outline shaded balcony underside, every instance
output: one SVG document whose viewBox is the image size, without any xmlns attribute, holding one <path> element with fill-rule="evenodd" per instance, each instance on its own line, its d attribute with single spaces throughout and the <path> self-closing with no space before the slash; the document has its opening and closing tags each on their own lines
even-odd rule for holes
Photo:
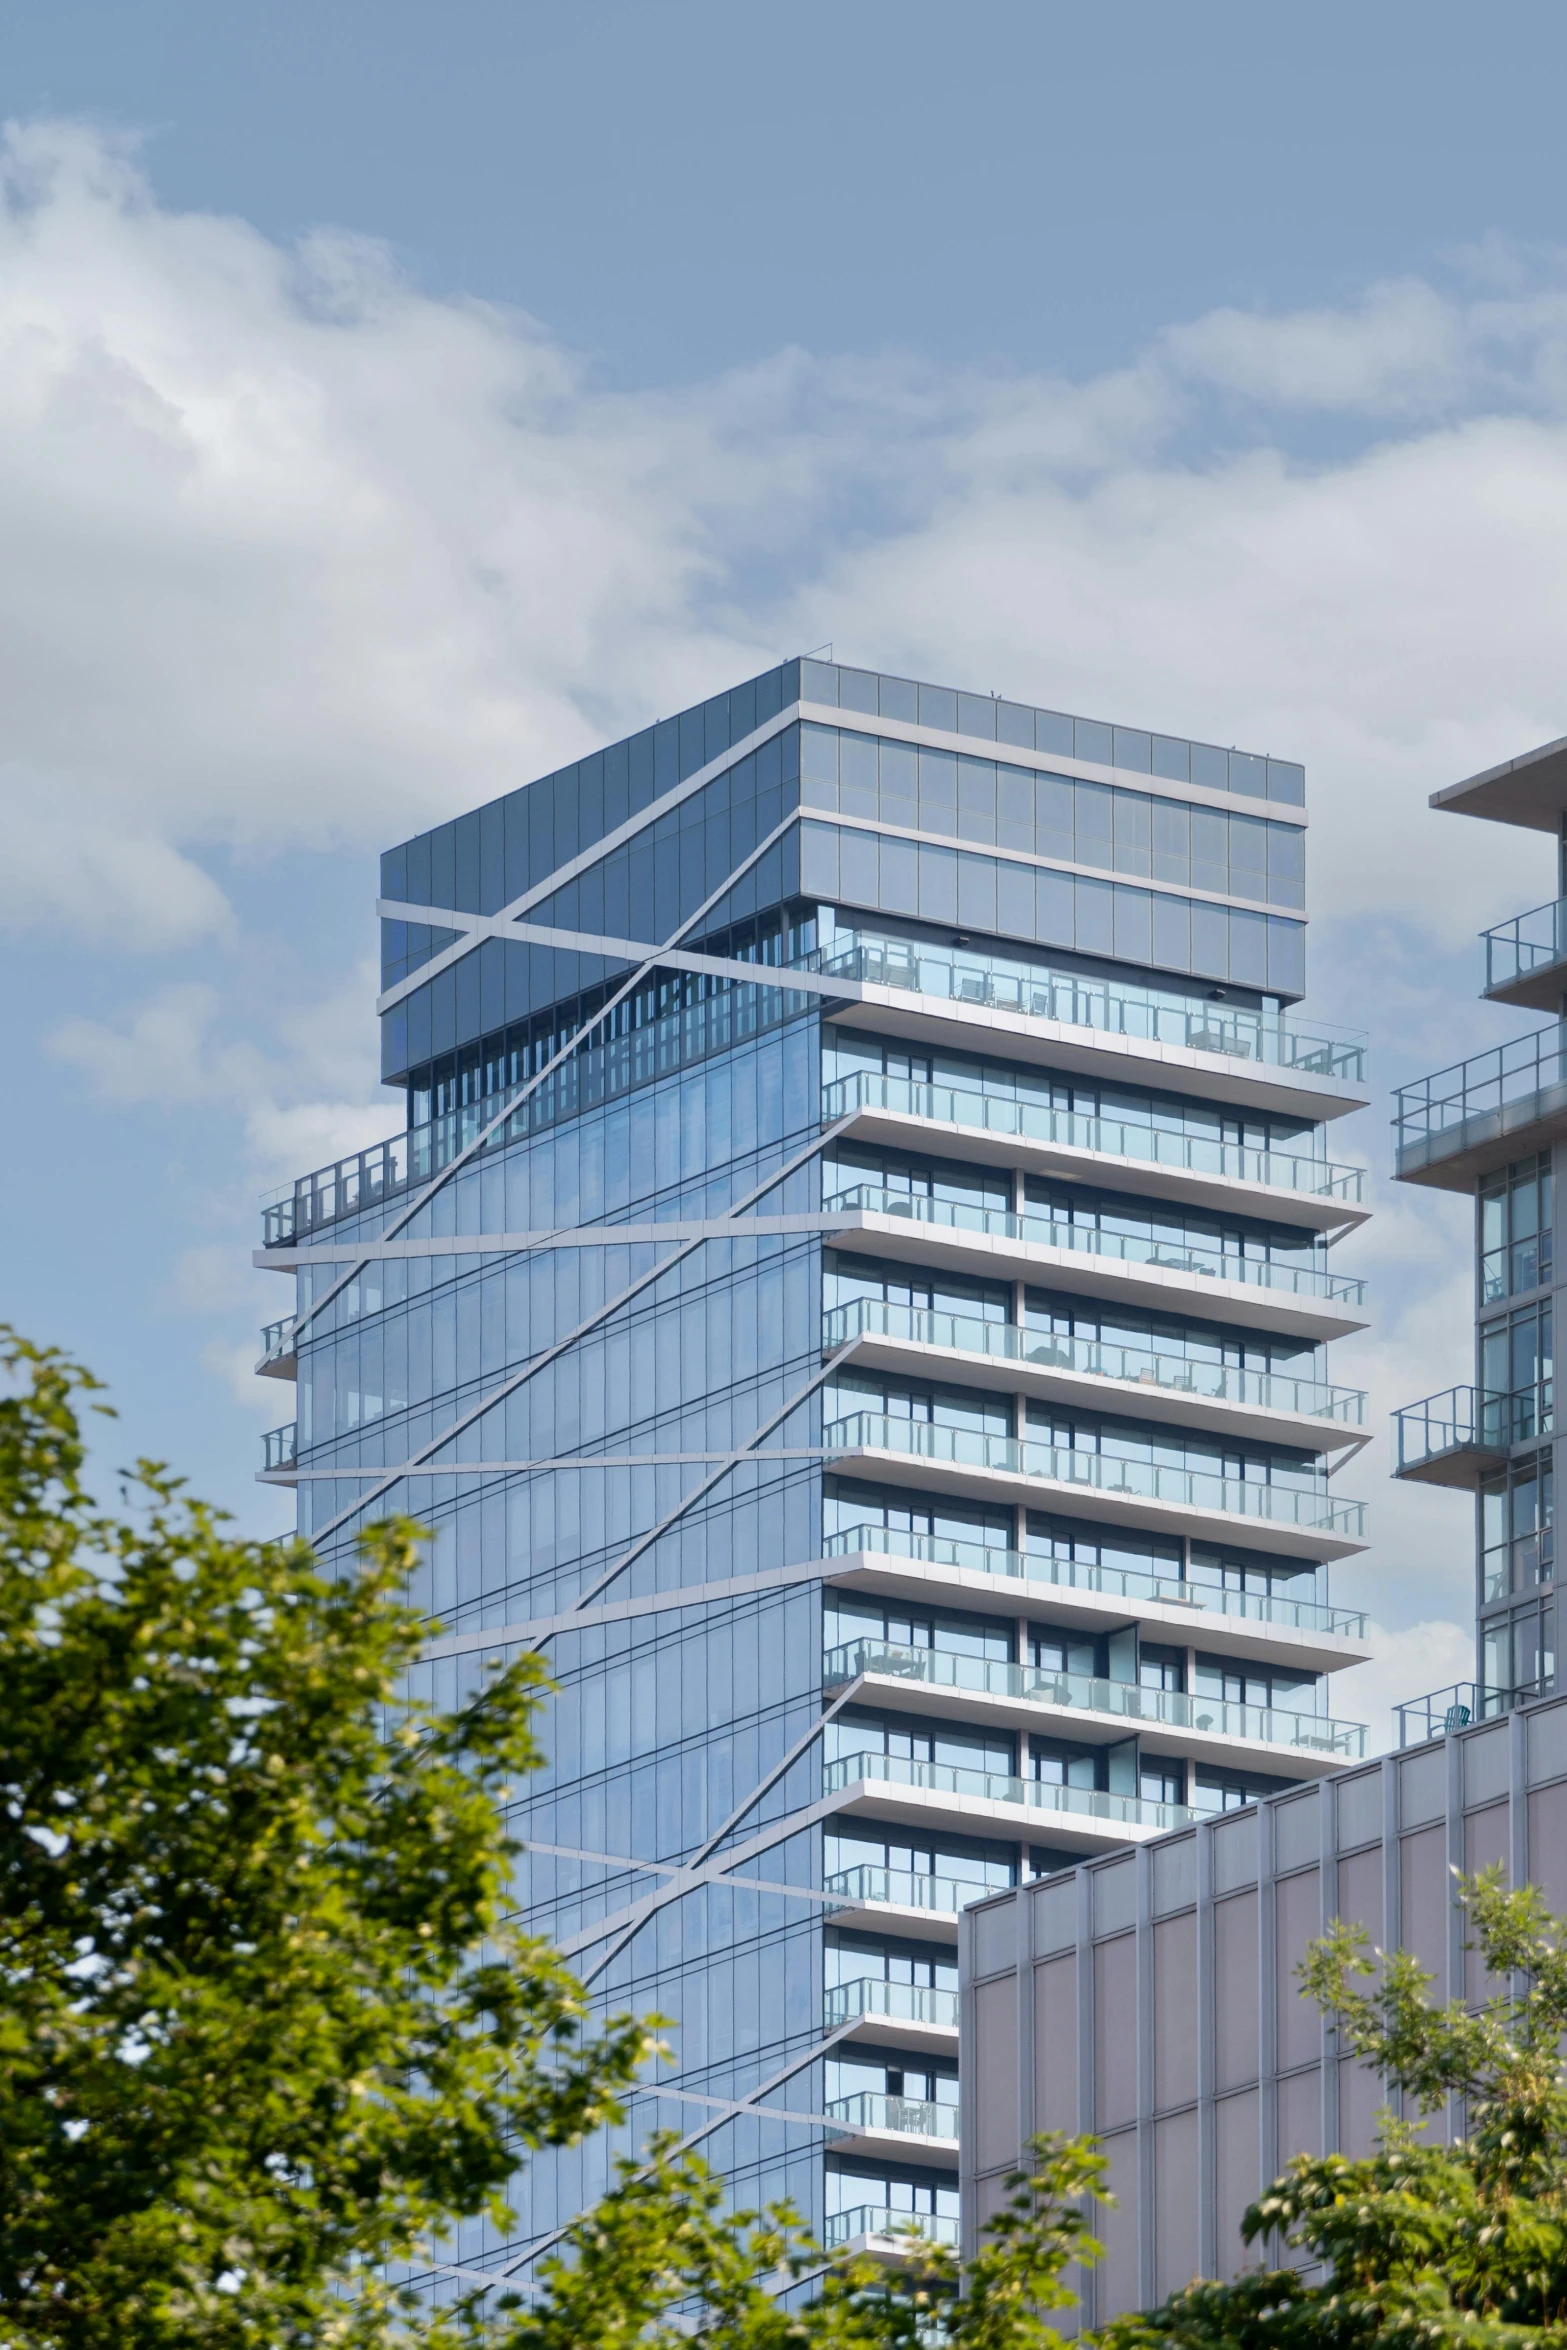
<svg viewBox="0 0 1567 2350">
<path fill-rule="evenodd" d="M 1366 1316 L 1344 1301 L 1311 1297 L 1156 1265 L 1026 1241 L 868 1209 L 847 1209 L 835 1237 L 863 1233 L 881 1256 L 974 1276 L 1021 1279 L 1083 1295 L 1108 1295 L 1163 1314 L 1189 1315 L 1255 1330 L 1274 1331 L 1319 1343 L 1366 1328 Z"/>
<path fill-rule="evenodd" d="M 1123 1494 L 1095 1484 L 1068 1482 L 1003 1467 L 986 1467 L 851 1442 L 830 1457 L 836 1471 L 899 1488 L 947 1494 L 979 1502 L 1020 1503 L 1065 1515 L 1219 1543 L 1229 1543 L 1323 1563 L 1364 1551 L 1366 1541 L 1322 1527 L 1300 1525 L 1161 1498 L 1129 1490 Z"/>
<path fill-rule="evenodd" d="M 1445 1128 L 1397 1145 L 1395 1175 L 1400 1180 L 1464 1194 L 1472 1193 L 1478 1178 L 1513 1161 L 1550 1148 L 1567 1135 L 1567 1081 L 1558 1081 L 1492 1109 L 1477 1112 Z"/>
<path fill-rule="evenodd" d="M 1027 1802 L 996 1799 L 974 1794 L 869 1778 L 849 1780 L 829 1798 L 834 1818 L 862 1819 L 880 1824 L 912 1825 L 944 1835 L 959 1836 L 992 1832 L 1000 1837 L 1083 1855 L 1126 1848 L 1166 1832 L 1166 1825 L 1056 1811 Z"/>
<path fill-rule="evenodd" d="M 1148 1712 L 1101 1711 L 1091 1706 L 1052 1703 L 1048 1697 L 1011 1697 L 952 1687 L 871 1667 L 832 1692 L 888 1712 L 1059 1737 L 1090 1746 L 1113 1746 L 1136 1734 L 1141 1752 L 1157 1757 L 1222 1762 L 1226 1756 L 1264 1770 L 1286 1769 L 1305 1778 L 1332 1774 L 1358 1758 L 1364 1728 L 1323 1719 L 1315 1731 L 1312 1716 L 1286 1716 L 1295 1733 L 1277 1738 L 1251 1737 L 1221 1726 L 1206 1731 L 1197 1725 L 1205 1712 L 1221 1723 L 1228 1710 L 1222 1701 L 1187 1700 L 1197 1720 L 1179 1727 L 1159 1721 L 1152 1708 L 1162 1692 L 1144 1692 L 1128 1683 L 1127 1701 L 1148 1700 Z"/>
<path fill-rule="evenodd" d="M 1371 1652 L 1363 1641 L 1260 1622 L 1201 1605 L 1201 1586 L 1185 1586 L 1197 1595 L 1190 1602 L 1113 1596 L 1041 1579 L 1022 1579 L 930 1564 L 922 1560 L 861 1551 L 823 1560 L 823 1574 L 832 1587 L 876 1593 L 929 1605 L 951 1600 L 970 1612 L 993 1613 L 1012 1622 L 1024 1613 L 1067 1629 L 1098 1633 L 1133 1622 L 1179 1646 L 1198 1645 L 1212 1652 L 1328 1673 L 1366 1660 Z"/>
<path fill-rule="evenodd" d="M 1364 1222 L 1371 1211 L 1357 1203 L 1297 1189 L 1250 1182 L 1222 1174 L 1183 1169 L 1146 1158 L 1119 1155 L 1016 1135 L 988 1133 L 976 1125 L 936 1121 L 890 1109 L 865 1107 L 853 1112 L 844 1138 L 924 1153 L 935 1147 L 954 1158 L 1091 1181 L 1114 1189 L 1216 1211 L 1325 1231 L 1350 1228 Z"/>
<path fill-rule="evenodd" d="M 1319 1453 L 1360 1448 L 1370 1440 L 1367 1432 L 1318 1417 L 1202 1396 L 1149 1380 L 1112 1378 L 1022 1358 L 997 1357 L 878 1332 L 863 1332 L 851 1341 L 846 1367 L 872 1368 L 905 1376 L 939 1375 L 972 1388 L 1019 1394 L 1123 1414 L 1143 1420 L 1287 1445 Z"/>
<path fill-rule="evenodd" d="M 895 989 L 857 982 L 848 1001 L 829 1008 L 826 1017 L 848 1019 L 855 1028 L 918 1042 L 928 1048 L 971 1053 L 990 1049 L 1002 1057 L 1121 1083 L 1140 1082 L 1238 1107 L 1268 1110 L 1324 1122 L 1367 1105 L 1366 1089 L 1311 1072 L 1025 1016 L 1019 1013 L 905 994 Z"/>
</svg>

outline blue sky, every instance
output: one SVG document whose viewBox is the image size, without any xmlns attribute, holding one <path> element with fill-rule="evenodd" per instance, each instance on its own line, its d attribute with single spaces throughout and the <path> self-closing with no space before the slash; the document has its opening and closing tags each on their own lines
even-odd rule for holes
<svg viewBox="0 0 1567 2350">
<path fill-rule="evenodd" d="M 698 0 L 197 5 L 23 0 L 0 56 L 0 822 L 0 961 L 11 1090 L 1 1311 L 84 1352 L 115 1386 L 122 1449 L 165 1453 L 258 1531 L 284 1521 L 278 1498 L 253 1485 L 258 1433 L 292 1397 L 249 1376 L 256 1324 L 285 1308 L 284 1285 L 249 1268 L 257 1193 L 397 1122 L 373 1075 L 373 857 L 379 846 L 788 653 L 831 639 L 841 657 L 1305 759 L 1312 805 L 1313 1010 L 1372 1028 L 1381 1087 L 1534 1023 L 1476 1005 L 1475 929 L 1552 893 L 1547 846 L 1426 814 L 1431 788 L 1567 729 L 1567 227 L 1556 121 L 1567 19 L 1547 6 L 1246 7 L 872 0 L 771 11 Z M 1467 1228 L 1455 1203 L 1379 1187 L 1380 1220 L 1352 1254 L 1374 1271 L 1378 1328 L 1334 1362 L 1386 1408 L 1467 1375 Z M 1463 1503 L 1389 1485 L 1379 1443 L 1342 1480 L 1375 1504 L 1373 1557 L 1349 1571 L 1390 1636 L 1364 1709 L 1465 1668 L 1470 1564 Z M 1340 1140 L 1381 1174 L 1388 1138 L 1383 1097 Z"/>
</svg>

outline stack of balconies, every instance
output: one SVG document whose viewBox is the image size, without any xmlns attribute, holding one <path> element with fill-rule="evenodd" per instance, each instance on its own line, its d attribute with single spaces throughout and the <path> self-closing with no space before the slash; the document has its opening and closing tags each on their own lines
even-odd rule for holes
<svg viewBox="0 0 1567 2350">
<path fill-rule="evenodd" d="M 1366 1442 L 1364 1395 L 1329 1382 L 1321 1348 L 1362 1327 L 1363 1284 L 1329 1265 L 1325 1248 L 1362 1221 L 1363 1172 L 1313 1152 L 1328 1122 L 1362 1105 L 1363 1055 L 1353 1040 L 1298 1033 L 1279 1014 L 1161 1000 L 1148 989 L 1027 972 L 980 954 L 857 939 L 831 962 L 856 989 L 837 1017 L 845 1041 L 884 1040 L 888 1065 L 830 1079 L 822 1112 L 834 1139 L 828 1271 L 881 1268 L 855 1295 L 828 1295 L 822 1343 L 833 1373 L 823 1432 L 828 1478 L 826 1705 L 834 1715 L 824 1775 L 831 1935 L 844 1976 L 827 1989 L 823 2025 L 839 2037 L 825 2102 L 837 2164 L 950 2172 L 956 2157 L 956 1999 L 934 1979 L 955 1946 L 959 1908 L 999 1882 L 1147 1838 L 1258 1788 L 1331 1773 L 1364 1753 L 1365 1730 L 1321 1705 L 1324 1677 L 1364 1659 L 1364 1617 L 1330 1603 L 1326 1567 L 1364 1547 L 1364 1505 L 1341 1497 L 1329 1473 Z M 1235 1136 L 1048 1105 L 952 1071 L 959 1054 L 1189 1102 L 1197 1118 L 1233 1121 Z M 830 2233 L 880 2244 L 905 2219 L 854 2178 Z M 1027 1301 L 1043 1293 L 1116 1326 L 1117 1337 L 1047 1326 Z M 1039 1196 L 1117 1196 L 1127 1211 L 1086 1223 Z M 1297 1148 L 1267 1147 L 1244 1134 L 1270 1118 L 1296 1122 Z M 1044 1517 L 1102 1536 L 1101 1547 L 1038 1538 Z M 1233 1238 L 1263 1226 L 1310 1243 L 1291 1252 Z M 919 2223 L 935 2234 L 951 2226 L 929 2197 Z M 932 1302 L 967 1285 L 988 1303 Z M 1090 1421 L 1117 1440 L 1078 1441 Z"/>
</svg>

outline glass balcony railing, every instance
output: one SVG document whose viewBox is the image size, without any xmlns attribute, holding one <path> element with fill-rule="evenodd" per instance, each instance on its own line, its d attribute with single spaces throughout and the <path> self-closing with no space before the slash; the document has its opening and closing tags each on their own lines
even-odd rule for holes
<svg viewBox="0 0 1567 2350">
<path fill-rule="evenodd" d="M 846 1754 L 827 1764 L 823 1776 L 824 1792 L 830 1794 L 865 1780 L 1023 1807 L 1028 1810 L 1159 1830 L 1187 1825 L 1200 1815 L 1189 1807 L 1096 1789 L 1065 1785 L 873 1752 Z"/>
<path fill-rule="evenodd" d="M 1457 1683 L 1396 1706 L 1400 1747 L 1412 1746 L 1510 1712 L 1542 1692 L 1538 1684 L 1515 1689 L 1495 1688 L 1473 1683 Z"/>
<path fill-rule="evenodd" d="M 823 2109 L 827 2116 L 845 2130 L 885 2132 L 956 2141 L 958 2134 L 958 2110 L 956 2104 L 868 2092 L 860 2092 L 827 2102 Z"/>
<path fill-rule="evenodd" d="M 827 1875 L 823 1881 L 824 1890 L 846 1903 L 886 1905 L 921 1910 L 955 1918 L 962 1907 L 1008 1888 L 1006 1883 L 984 1883 L 921 1872 L 898 1871 L 871 1864 L 859 1864 L 847 1870 Z"/>
<path fill-rule="evenodd" d="M 1022 1013 L 1029 1017 L 1286 1068 L 1358 1085 L 1366 1076 L 1366 1045 L 1362 1031 L 1300 1030 L 1276 1012 L 1254 1010 L 1224 1001 L 1197 1002 L 1178 993 L 1088 978 L 1082 974 L 982 953 L 909 941 L 856 936 L 808 959 L 820 972 L 963 1004 Z"/>
<path fill-rule="evenodd" d="M 824 2242 L 830 2250 L 866 2238 L 906 2237 L 913 2229 L 928 2242 L 955 2247 L 959 2240 L 959 2220 L 952 2215 L 894 2209 L 885 2205 L 866 2205 L 828 2216 L 824 2231 Z"/>
<path fill-rule="evenodd" d="M 1235 1256 L 1203 1240 L 1189 1243 L 1179 1233 L 1166 1238 L 1127 1234 L 1085 1225 L 1059 1223 L 1042 1216 L 1021 1216 L 960 1201 L 942 1200 L 861 1183 L 824 1200 L 826 1211 L 888 1215 L 1034 1246 L 1049 1247 L 1271 1290 L 1282 1294 L 1323 1299 L 1348 1306 L 1363 1303 L 1366 1283 L 1358 1278 L 1334 1274 L 1316 1266 Z"/>
<path fill-rule="evenodd" d="M 957 2030 L 959 2018 L 959 1994 L 954 1990 L 874 1978 L 857 1978 L 829 1988 L 824 1999 L 824 2025 L 828 2030 L 864 2017 Z"/>
<path fill-rule="evenodd" d="M 823 1429 L 823 1443 L 828 1452 L 890 1451 L 970 1469 L 1038 1479 L 1132 1499 L 1170 1503 L 1232 1517 L 1299 1528 L 1355 1542 L 1365 1534 L 1366 1504 L 1333 1496 L 1322 1485 L 1305 1488 L 1251 1482 L 1169 1464 L 1125 1459 L 936 1423 L 910 1421 L 872 1412 L 851 1414 Z"/>
<path fill-rule="evenodd" d="M 1366 1615 L 1309 1600 L 1206 1583 L 1183 1582 L 1149 1573 L 889 1528 L 884 1525 L 867 1523 L 839 1529 L 824 1540 L 824 1554 L 830 1558 L 860 1552 L 924 1560 L 934 1564 L 1093 1592 L 1120 1599 L 1176 1604 L 1248 1620 L 1355 1640 L 1365 1637 Z"/>
<path fill-rule="evenodd" d="M 1567 1085 L 1567 1028 L 1555 1022 L 1396 1090 L 1393 1124 L 1401 1169 L 1406 1157 L 1422 1160 L 1443 1154 L 1432 1147 L 1445 1140 L 1450 1150 L 1464 1147 L 1464 1130 L 1474 1121 L 1498 1118 L 1505 1110 L 1520 1108 L 1534 1097 L 1554 1095 Z"/>
<path fill-rule="evenodd" d="M 1469 1450 L 1503 1453 L 1514 1443 L 1534 1440 L 1551 1432 L 1554 1418 L 1551 1385 L 1512 1392 L 1484 1390 L 1468 1386 L 1453 1387 L 1393 1413 L 1396 1436 L 1396 1472 L 1401 1474 L 1454 1451 Z"/>
<path fill-rule="evenodd" d="M 823 1089 L 823 1121 L 828 1124 L 856 1112 L 881 1109 L 935 1123 L 1138 1161 L 1182 1172 L 1221 1177 L 1243 1183 L 1356 1204 L 1364 1197 L 1365 1170 L 1347 1164 L 1242 1146 L 1208 1133 L 1173 1131 L 1133 1121 L 1095 1117 L 980 1091 L 929 1086 L 864 1070 Z"/>
<path fill-rule="evenodd" d="M 1284 1374 L 1263 1373 L 1183 1355 L 1159 1353 L 1148 1347 L 1075 1338 L 972 1317 L 944 1314 L 865 1297 L 826 1313 L 823 1326 L 823 1351 L 836 1351 L 856 1339 L 883 1337 L 1025 1365 L 1155 1387 L 1191 1398 L 1279 1411 L 1355 1427 L 1365 1425 L 1366 1393 Z"/>
<path fill-rule="evenodd" d="M 290 1315 L 263 1327 L 261 1334 L 261 1363 L 269 1364 L 293 1357 L 296 1350 L 295 1344 L 296 1316 Z"/>
<path fill-rule="evenodd" d="M 1560 899 L 1531 910 L 1481 934 L 1486 948 L 1486 991 L 1498 990 L 1567 959 L 1567 900 Z"/>
<path fill-rule="evenodd" d="M 863 1640 L 836 1646 L 824 1657 L 823 1678 L 827 1686 L 840 1686 L 867 1672 L 1067 1710 L 1088 1710 L 1128 1721 L 1205 1732 L 1355 1760 L 1365 1753 L 1366 1726 L 1331 1718 L 1141 1686 L 1135 1683 L 1005 1663 L 941 1651 Z"/>
<path fill-rule="evenodd" d="M 270 1471 L 294 1466 L 297 1458 L 297 1423 L 289 1423 L 265 1433 L 263 1439 L 264 1469 Z"/>
</svg>

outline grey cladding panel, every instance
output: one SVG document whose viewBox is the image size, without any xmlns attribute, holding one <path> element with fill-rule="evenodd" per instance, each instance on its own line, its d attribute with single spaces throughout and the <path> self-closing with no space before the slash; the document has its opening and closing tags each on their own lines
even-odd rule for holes
<svg viewBox="0 0 1567 2350">
<path fill-rule="evenodd" d="M 1220 2092 L 1258 2080 L 1259 2014 L 1258 1894 L 1254 1891 L 1231 1896 L 1216 1903 L 1214 1944 L 1215 1962 L 1214 2009 L 1216 2084 Z"/>
<path fill-rule="evenodd" d="M 1320 2066 L 1315 2064 L 1310 2070 L 1297 2073 L 1280 2080 L 1277 2091 L 1278 2166 L 1281 2170 L 1297 2153 L 1320 2155 L 1322 2148 L 1322 2080 Z"/>
<path fill-rule="evenodd" d="M 1020 1896 L 1015 1896 L 1011 1901 L 977 1909 L 973 1920 L 976 1973 L 981 1976 L 997 1972 L 1015 1964 L 1017 1949 L 1017 1903 Z"/>
<path fill-rule="evenodd" d="M 1189 2111 L 1155 2123 L 1155 2292 L 1161 2299 L 1192 2280 L 1199 2267 L 1199 2133 L 1197 2112 Z"/>
<path fill-rule="evenodd" d="M 1400 1825 L 1407 1829 L 1444 1819 L 1447 1802 L 1447 1758 L 1444 1746 L 1420 1751 L 1401 1761 L 1399 1767 Z"/>
<path fill-rule="evenodd" d="M 1360 1852 L 1338 1864 L 1336 1915 L 1345 1922 L 1363 1928 L 1371 1944 L 1379 1944 L 1383 1936 L 1383 1860 L 1380 1848 Z"/>
<path fill-rule="evenodd" d="M 1214 1831 L 1214 1890 L 1220 1894 L 1256 1883 L 1258 1872 L 1258 1821 L 1255 1811 L 1249 1811 L 1231 1821 L 1223 1821 Z"/>
<path fill-rule="evenodd" d="M 1567 1773 L 1567 1705 L 1545 1708 L 1530 1717 L 1527 1724 L 1528 1776 L 1531 1785 L 1536 1785 Z"/>
<path fill-rule="evenodd" d="M 1116 2128 L 1136 2118 L 1137 2106 L 1136 1937 L 1126 1932 L 1094 1948 L 1096 2127 L 1102 2131 Z"/>
<path fill-rule="evenodd" d="M 1091 1873 L 1093 1893 L 1093 1927 L 1096 1934 L 1113 1933 L 1130 1926 L 1136 1915 L 1136 1870 L 1134 1857 L 1130 1854 L 1112 1864 L 1094 1869 Z"/>
<path fill-rule="evenodd" d="M 1195 2099 L 1197 2092 L 1197 1921 L 1194 1912 L 1157 1922 L 1153 1936 L 1155 2071 L 1155 2103 L 1161 2112 Z"/>
<path fill-rule="evenodd" d="M 1567 1790 L 1558 1787 L 1534 1790 L 1528 1797 L 1530 1879 L 1539 1887 L 1549 1907 L 1558 1914 L 1567 1914 Z M 1567 1709 L 1563 1709 L 1563 1719 L 1567 1721 Z"/>
<path fill-rule="evenodd" d="M 1504 1720 L 1482 1732 L 1468 1736 L 1462 1742 L 1464 1799 L 1466 1806 L 1490 1800 L 1506 1792 L 1510 1775 L 1510 1724 Z"/>
<path fill-rule="evenodd" d="M 1165 1843 L 1156 1844 L 1153 1851 L 1153 1895 L 1155 1914 L 1162 1915 L 1195 1903 L 1197 1890 L 1196 1834 L 1188 1833 Z"/>
<path fill-rule="evenodd" d="M 1283 2070 L 1321 2057 L 1321 2018 L 1315 2003 L 1302 1991 L 1296 1974 L 1308 1946 L 1320 1933 L 1320 1870 L 1310 1869 L 1281 1880 L 1276 1884 L 1277 2062 Z"/>
<path fill-rule="evenodd" d="M 1317 1788 L 1313 1788 L 1302 1794 L 1279 1802 L 1274 1806 L 1275 1868 L 1280 1873 L 1317 1860 L 1321 1845 L 1320 1798 Z"/>
<path fill-rule="evenodd" d="M 1020 2057 L 1017 2008 L 1018 1982 L 1015 1974 L 979 1986 L 974 1995 L 976 2160 L 981 2171 L 1011 2164 L 1016 2160 L 1020 2142 L 1018 2095 Z"/>
<path fill-rule="evenodd" d="M 1077 1958 L 1068 1954 L 1037 1965 L 1034 1970 L 1036 2078 L 1036 2112 L 1039 2129 L 1075 2132 L 1078 2128 L 1078 2043 L 1076 2001 Z"/>
<path fill-rule="evenodd" d="M 1218 2100 L 1216 2115 L 1218 2253 L 1221 2274 L 1228 2275 L 1244 2265 L 1257 2265 L 1259 2254 L 1247 2248 L 1241 2238 L 1241 2223 L 1248 2206 L 1256 2200 L 1262 2186 L 1259 2133 L 1260 2096 L 1256 2088 Z"/>
<path fill-rule="evenodd" d="M 1337 1782 L 1335 1791 L 1338 1805 L 1338 1844 L 1341 1851 L 1379 1838 L 1382 1831 L 1382 1776 L 1378 1768 L 1346 1776 Z"/>
<path fill-rule="evenodd" d="M 1445 1827 L 1438 1824 L 1400 1838 L 1401 1913 L 1401 1945 L 1432 1975 L 1434 1996 L 1440 2001 L 1446 1999 L 1447 1944 L 1451 1880 L 1448 1874 Z"/>
</svg>

